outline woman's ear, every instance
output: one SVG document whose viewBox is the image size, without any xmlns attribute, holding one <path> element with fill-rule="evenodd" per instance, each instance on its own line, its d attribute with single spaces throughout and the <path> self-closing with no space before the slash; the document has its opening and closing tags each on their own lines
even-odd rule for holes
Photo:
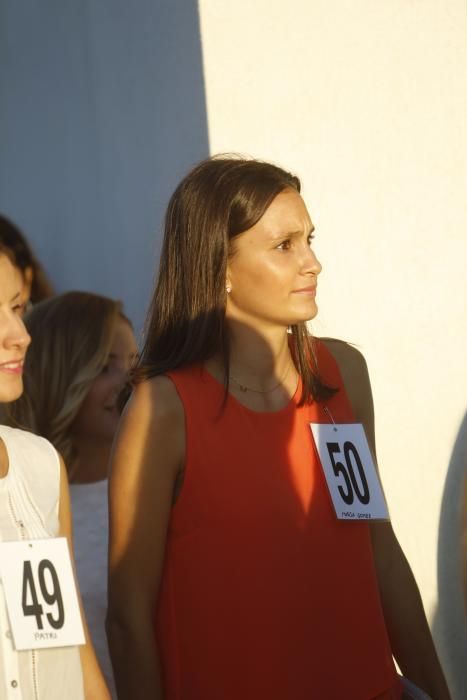
<svg viewBox="0 0 467 700">
<path fill-rule="evenodd" d="M 230 277 L 230 271 L 229 266 L 227 263 L 226 275 L 225 284 L 225 288 L 228 295 L 232 290 L 232 285 Z"/>
</svg>

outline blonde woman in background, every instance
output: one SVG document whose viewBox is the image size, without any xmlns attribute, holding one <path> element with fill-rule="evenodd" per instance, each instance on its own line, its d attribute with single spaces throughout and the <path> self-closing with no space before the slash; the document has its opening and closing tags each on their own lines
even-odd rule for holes
<svg viewBox="0 0 467 700">
<path fill-rule="evenodd" d="M 42 438 L 23 431 L 0 425 L 0 543 L 11 543 L 30 540 L 45 540 L 66 537 L 71 547 L 71 516 L 67 476 L 63 461 L 51 444 Z M 34 648 L 18 651 L 13 643 L 15 620 L 7 612 L 5 595 L 8 573 L 2 558 L 0 597 L 0 697 L 7 700 L 108 700 L 109 696 L 91 644 L 49 648 Z M 22 280 L 10 250 L 0 244 L 0 402 L 5 404 L 17 400 L 23 390 L 23 363 L 31 339 L 23 324 Z M 26 577 L 23 570 L 23 596 Z"/>
<path fill-rule="evenodd" d="M 68 467 L 73 515 L 75 556 L 79 583 L 88 620 L 97 655 L 109 685 L 113 691 L 112 675 L 104 629 L 107 574 L 107 470 L 110 451 L 119 416 L 117 398 L 136 353 L 136 344 L 131 324 L 123 314 L 120 302 L 91 293 L 69 292 L 37 304 L 26 316 L 25 324 L 34 342 L 25 364 L 25 395 L 11 407 L 11 415 L 17 424 L 49 439 L 63 456 Z"/>
</svg>

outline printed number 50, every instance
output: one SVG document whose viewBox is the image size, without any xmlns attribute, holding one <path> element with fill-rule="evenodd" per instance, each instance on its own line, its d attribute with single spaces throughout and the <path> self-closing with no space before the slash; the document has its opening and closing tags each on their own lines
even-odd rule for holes
<svg viewBox="0 0 467 700">
<path fill-rule="evenodd" d="M 65 620 L 65 616 L 62 596 L 58 576 L 56 570 L 51 561 L 47 559 L 43 559 L 39 563 L 37 572 L 40 592 L 44 601 L 50 606 L 56 603 L 57 609 L 57 618 L 50 613 L 46 613 L 47 620 L 51 627 L 57 630 L 62 628 Z M 38 599 L 32 567 L 30 559 L 23 562 L 22 610 L 25 616 L 35 616 L 38 629 L 43 630 L 43 608 Z M 52 583 L 52 591 L 48 589 L 46 581 L 46 572 L 48 572 Z M 31 602 L 28 604 L 28 596 Z"/>
<path fill-rule="evenodd" d="M 368 485 L 364 470 L 359 453 L 351 441 L 346 441 L 343 446 L 345 465 L 340 461 L 337 461 L 335 457 L 340 455 L 341 449 L 338 443 L 334 442 L 330 442 L 326 443 L 333 470 L 336 476 L 342 475 L 346 488 L 345 490 L 340 484 L 338 490 L 344 502 L 348 505 L 352 505 L 354 501 L 354 493 L 362 504 L 367 505 L 370 500 L 370 494 Z M 352 457 L 357 468 L 361 484 L 361 488 L 358 483 L 352 462 Z"/>
</svg>

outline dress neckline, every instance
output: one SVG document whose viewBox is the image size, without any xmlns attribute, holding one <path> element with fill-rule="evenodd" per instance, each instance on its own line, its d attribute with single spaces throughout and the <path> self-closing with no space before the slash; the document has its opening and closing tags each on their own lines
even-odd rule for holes
<svg viewBox="0 0 467 700">
<path fill-rule="evenodd" d="M 296 407 L 302 386 L 302 381 L 300 375 L 298 375 L 297 385 L 292 395 L 283 407 L 275 411 L 259 411 L 251 408 L 242 403 L 241 401 L 230 392 L 228 392 L 228 400 L 232 402 L 232 404 L 238 407 L 242 410 L 250 414 L 257 416 L 264 416 L 271 417 L 283 415 L 285 413 Z M 214 385 L 224 393 L 225 389 L 225 385 L 210 373 L 204 366 L 200 366 L 201 374 L 203 378 L 205 377 Z"/>
</svg>

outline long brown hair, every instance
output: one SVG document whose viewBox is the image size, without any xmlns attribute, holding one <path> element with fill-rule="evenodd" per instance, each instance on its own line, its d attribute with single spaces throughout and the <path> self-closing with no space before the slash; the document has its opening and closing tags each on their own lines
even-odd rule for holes
<svg viewBox="0 0 467 700">
<path fill-rule="evenodd" d="M 256 224 L 276 196 L 288 187 L 300 192 L 300 181 L 296 176 L 272 164 L 251 159 L 224 155 L 210 158 L 197 165 L 178 185 L 168 204 L 158 278 L 148 313 L 143 348 L 138 364 L 131 374 L 133 384 L 180 367 L 202 363 L 218 352 L 222 354 L 226 392 L 229 381 L 229 346 L 225 320 L 226 293 L 225 284 L 227 266 L 233 239 Z M 313 349 L 313 341 L 304 322 L 291 327 L 291 347 L 294 361 L 303 383 L 301 402 L 327 398 L 335 391 L 320 381 Z"/>
<path fill-rule="evenodd" d="M 25 316 L 25 325 L 33 340 L 26 356 L 24 376 L 24 391 L 21 397 L 7 406 L 7 422 L 11 425 L 25 429 L 47 438 L 63 456 L 68 469 L 72 472 L 76 451 L 73 438 L 73 424 L 80 408 L 94 380 L 105 365 L 111 346 L 113 335 L 118 318 L 123 318 L 121 302 L 106 297 L 86 292 L 68 292 L 36 304 Z"/>
</svg>

